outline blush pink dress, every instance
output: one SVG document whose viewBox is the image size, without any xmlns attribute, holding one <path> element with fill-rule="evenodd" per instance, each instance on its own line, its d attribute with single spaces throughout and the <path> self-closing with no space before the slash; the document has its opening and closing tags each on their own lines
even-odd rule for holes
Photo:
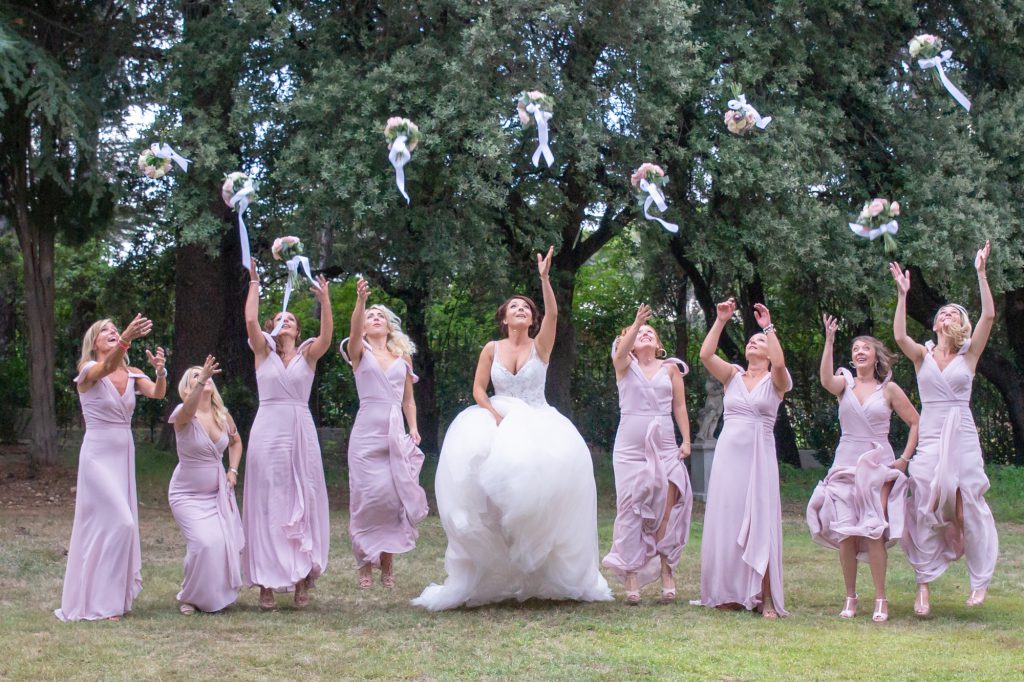
<svg viewBox="0 0 1024 682">
<path fill-rule="evenodd" d="M 108 376 L 103 378 L 86 391 L 78 393 L 86 427 L 79 457 L 74 518 L 60 608 L 53 613 L 62 621 L 93 620 L 119 616 L 131 611 L 133 601 L 142 589 L 141 558 L 135 471 L 135 453 L 131 422 L 136 402 L 134 382 L 146 375 L 129 373 L 125 393 L 120 395 Z M 80 383 L 96 361 L 90 361 L 83 366 L 74 382 Z"/>
<path fill-rule="evenodd" d="M 168 495 L 171 511 L 185 538 L 187 545 L 182 586 L 176 599 L 205 612 L 218 611 L 234 603 L 242 586 L 241 569 L 241 552 L 244 545 L 244 537 L 234 491 L 228 485 L 222 458 L 229 441 L 227 430 L 222 431 L 217 441 L 213 441 L 197 418 L 193 417 L 192 421 L 176 432 L 176 443 L 179 462 L 171 478 Z M 170 415 L 169 422 L 175 424 L 183 408 L 179 405 Z"/>
<path fill-rule="evenodd" d="M 744 369 L 735 365 L 736 371 L 726 388 L 724 396 L 724 425 L 716 445 L 709 483 L 702 538 L 701 561 L 701 604 L 711 607 L 727 604 L 739 604 L 750 611 L 762 605 L 762 584 L 765 573 L 769 572 L 772 601 L 779 616 L 786 616 L 783 587 L 781 505 L 778 467 L 773 429 L 781 401 L 772 383 L 770 372 L 749 392 L 743 381 Z M 790 377 L 787 390 L 793 388 Z"/>
<path fill-rule="evenodd" d="M 917 583 L 930 583 L 942 575 L 951 562 L 965 555 L 972 590 L 987 589 L 993 574 L 998 555 L 998 538 L 994 520 L 984 496 L 989 487 L 978 435 L 969 404 L 974 376 L 963 357 L 970 345 L 969 339 L 945 369 L 940 370 L 932 355 L 933 343 L 927 342 L 927 351 L 917 375 L 922 405 L 918 450 L 910 465 L 910 496 L 907 506 L 907 529 L 901 544 L 917 575 Z M 956 494 L 959 489 L 963 502 L 963 528 L 956 521 Z"/>
<path fill-rule="evenodd" d="M 667 367 L 676 362 L 684 376 L 689 372 L 686 364 L 675 358 L 666 359 L 655 375 L 648 381 L 635 358 L 631 358 L 627 374 L 617 382 L 621 417 L 614 444 L 613 458 L 616 486 L 617 510 L 611 549 L 601 563 L 625 581 L 626 572 L 637 572 L 640 587 L 660 578 L 662 555 L 674 573 L 689 537 L 692 495 L 688 474 L 679 456 L 672 416 L 673 387 Z M 670 486 L 675 486 L 679 494 L 673 507 L 667 511 L 668 517 L 665 533 L 659 542 L 655 533 L 664 521 Z"/>
<path fill-rule="evenodd" d="M 858 538 L 858 560 L 868 561 L 866 539 L 885 539 L 888 546 L 896 543 L 903 534 L 907 479 L 905 475 L 890 466 L 895 462 L 895 455 L 888 438 L 892 409 L 884 395 L 884 381 L 861 403 L 854 392 L 855 377 L 843 367 L 836 374 L 843 377 L 846 386 L 839 398 L 839 417 L 842 434 L 836 450 L 834 462 L 825 479 L 818 483 L 807 507 L 806 518 L 813 541 L 831 549 L 838 549 L 841 541 L 853 537 Z M 882 509 L 882 489 L 890 481 L 893 485 L 888 497 L 887 510 Z"/>
<path fill-rule="evenodd" d="M 418 535 L 417 524 L 425 518 L 429 510 L 426 493 L 419 483 L 419 475 L 425 456 L 405 431 L 402 407 L 406 380 L 411 374 L 414 382 L 418 380 L 408 363 L 398 358 L 384 369 L 367 344 L 360 361 L 354 373 L 359 400 L 359 408 L 350 437 L 348 449 L 350 508 L 349 534 L 357 565 L 380 565 L 380 553 L 399 554 L 414 549 Z M 342 356 L 350 362 L 343 349 Z"/>
<path fill-rule="evenodd" d="M 320 447 L 316 429 L 308 405 L 315 372 L 303 355 L 298 352 L 286 367 L 277 352 L 274 338 L 263 332 L 270 352 L 256 371 L 260 403 L 250 434 L 243 492 L 242 522 L 245 535 L 242 568 L 245 583 L 284 592 L 292 590 L 296 582 L 308 577 L 311 585 L 326 570 L 329 547 L 329 509 Z M 309 338 L 298 350 L 314 341 Z"/>
</svg>

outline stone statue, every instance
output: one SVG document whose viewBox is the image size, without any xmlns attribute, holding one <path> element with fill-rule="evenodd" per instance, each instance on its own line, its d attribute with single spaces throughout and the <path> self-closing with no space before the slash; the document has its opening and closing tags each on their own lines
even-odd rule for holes
<svg viewBox="0 0 1024 682">
<path fill-rule="evenodd" d="M 698 413 L 698 431 L 695 442 L 705 444 L 712 444 L 716 442 L 714 435 L 716 429 L 724 411 L 724 388 L 721 383 L 709 374 L 705 383 L 705 387 L 707 396 L 705 404 Z"/>
</svg>

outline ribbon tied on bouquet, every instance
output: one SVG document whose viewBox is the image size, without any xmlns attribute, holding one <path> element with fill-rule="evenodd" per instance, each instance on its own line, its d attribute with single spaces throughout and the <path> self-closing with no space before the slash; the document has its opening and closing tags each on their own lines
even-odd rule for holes
<svg viewBox="0 0 1024 682">
<path fill-rule="evenodd" d="M 517 104 L 518 114 L 523 127 L 527 126 L 531 120 L 536 124 L 538 131 L 538 146 L 532 156 L 532 162 L 535 167 L 539 167 L 540 159 L 543 157 L 549 168 L 554 164 L 554 156 L 549 145 L 549 127 L 548 123 L 553 116 L 553 99 L 540 91 L 534 91 L 519 93 Z"/>
<path fill-rule="evenodd" d="M 736 95 L 736 98 L 728 101 L 728 108 L 739 113 L 744 116 L 752 119 L 755 126 L 759 129 L 764 130 L 772 121 L 772 116 L 761 116 L 757 110 L 747 102 L 745 95 L 741 93 Z"/>
<path fill-rule="evenodd" d="M 249 206 L 251 202 L 255 200 L 255 188 L 251 179 L 246 174 L 239 172 L 233 172 L 227 176 L 222 187 L 222 198 L 227 205 L 238 213 L 239 234 L 241 249 L 241 258 L 243 267 L 248 269 L 251 263 L 250 244 L 246 226 L 244 222 L 243 215 Z"/>
<path fill-rule="evenodd" d="M 390 162 L 395 169 L 396 179 L 396 184 L 400 192 L 407 202 L 411 203 L 405 188 L 404 166 L 411 160 L 411 155 L 406 144 L 408 138 L 404 135 L 398 135 L 395 139 L 391 146 L 388 157 Z"/>
<path fill-rule="evenodd" d="M 649 209 L 653 203 L 662 212 L 668 209 L 663 192 L 659 186 L 667 186 L 668 178 L 661 167 L 653 163 L 645 162 L 630 176 L 631 185 L 639 190 L 640 194 L 638 198 L 642 203 L 644 217 L 648 220 L 657 222 L 669 232 L 676 233 L 679 229 L 678 225 L 666 221 L 656 216 L 650 214 Z"/>
<path fill-rule="evenodd" d="M 170 159 L 180 167 L 183 172 L 187 172 L 191 162 L 176 152 L 167 144 L 152 143 L 150 147 L 150 153 L 154 156 L 161 159 Z"/>
<path fill-rule="evenodd" d="M 270 334 L 272 337 L 276 337 L 280 332 L 284 322 L 283 313 L 287 311 L 291 295 L 301 278 L 299 272 L 300 267 L 311 283 L 313 287 L 319 289 L 320 285 L 312 276 L 308 257 L 301 254 L 302 248 L 301 241 L 296 237 L 289 236 L 276 239 L 272 247 L 272 255 L 277 261 L 284 257 L 288 257 L 285 263 L 288 273 L 283 300 L 282 313 Z"/>
<path fill-rule="evenodd" d="M 386 123 L 384 130 L 389 150 L 388 159 L 395 170 L 397 187 L 407 203 L 411 203 L 405 187 L 404 167 L 411 159 L 411 155 L 421 138 L 417 125 L 405 117 L 390 117 Z"/>
<path fill-rule="evenodd" d="M 933 57 L 918 60 L 919 67 L 923 70 L 930 68 L 934 68 L 942 85 L 949 93 L 965 110 L 970 111 L 972 106 L 970 100 L 948 78 L 942 66 L 943 62 L 948 62 L 952 55 L 952 51 L 948 49 Z"/>
<path fill-rule="evenodd" d="M 883 224 L 876 228 L 872 228 L 858 223 L 848 223 L 850 229 L 856 234 L 860 236 L 865 237 L 872 241 L 881 236 L 886 234 L 895 235 L 898 231 L 898 221 L 892 220 Z"/>
</svg>

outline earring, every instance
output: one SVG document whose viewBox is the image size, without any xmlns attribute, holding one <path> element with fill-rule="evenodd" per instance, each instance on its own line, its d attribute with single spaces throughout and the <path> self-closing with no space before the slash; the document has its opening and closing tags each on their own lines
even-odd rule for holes
<svg viewBox="0 0 1024 682">
<path fill-rule="evenodd" d="M 666 358 L 668 354 L 667 353 L 666 349 L 660 347 L 656 353 L 656 358 L 658 359 L 662 359 Z M 660 353 L 660 355 L 657 354 Z"/>
</svg>

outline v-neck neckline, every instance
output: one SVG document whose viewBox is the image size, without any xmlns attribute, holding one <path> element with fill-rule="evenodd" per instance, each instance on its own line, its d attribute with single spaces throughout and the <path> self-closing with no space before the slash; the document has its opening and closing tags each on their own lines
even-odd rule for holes
<svg viewBox="0 0 1024 682">
<path fill-rule="evenodd" d="M 854 387 L 848 387 L 847 389 L 851 394 L 854 400 L 860 408 L 864 408 L 869 401 L 873 399 L 875 395 L 879 393 L 884 384 L 879 383 L 862 402 L 856 393 Z M 853 381 L 857 381 L 855 377 Z"/>
<path fill-rule="evenodd" d="M 742 370 L 738 372 L 740 381 L 747 395 L 752 395 L 755 390 L 771 375 L 771 372 L 769 371 L 755 383 L 752 388 L 748 388 L 743 378 L 748 372 L 747 370 Z"/>
<path fill-rule="evenodd" d="M 378 366 L 379 369 L 386 375 L 393 366 L 398 362 L 403 360 L 400 358 L 396 358 L 390 363 L 385 367 L 379 360 L 376 355 L 373 351 L 372 347 L 365 349 L 368 350 L 370 355 L 374 360 Z"/>
<path fill-rule="evenodd" d="M 198 429 L 202 432 L 210 444 L 216 449 L 218 443 L 224 435 L 225 431 L 222 430 L 221 433 L 216 440 L 214 440 L 203 424 L 198 415 L 198 411 L 193 415 L 193 420 Z"/>
<path fill-rule="evenodd" d="M 124 392 L 120 392 L 109 376 L 104 376 L 103 380 L 107 382 L 110 387 L 122 402 L 129 392 L 129 385 L 134 379 L 129 371 L 127 378 Z"/>
<path fill-rule="evenodd" d="M 517 371 L 513 372 L 502 362 L 499 356 L 499 352 L 500 348 L 497 342 L 495 345 L 494 359 L 496 364 L 508 374 L 513 377 L 519 376 L 519 375 L 523 370 L 534 358 L 536 348 L 535 347 L 535 343 L 531 343 L 531 348 L 527 360 L 519 367 Z"/>
<path fill-rule="evenodd" d="M 662 372 L 665 367 L 664 361 L 659 365 L 657 369 L 649 378 L 645 372 L 644 373 L 643 367 L 638 360 L 634 360 L 637 369 L 642 378 L 644 379 L 647 384 L 652 385 L 655 378 Z"/>
</svg>

